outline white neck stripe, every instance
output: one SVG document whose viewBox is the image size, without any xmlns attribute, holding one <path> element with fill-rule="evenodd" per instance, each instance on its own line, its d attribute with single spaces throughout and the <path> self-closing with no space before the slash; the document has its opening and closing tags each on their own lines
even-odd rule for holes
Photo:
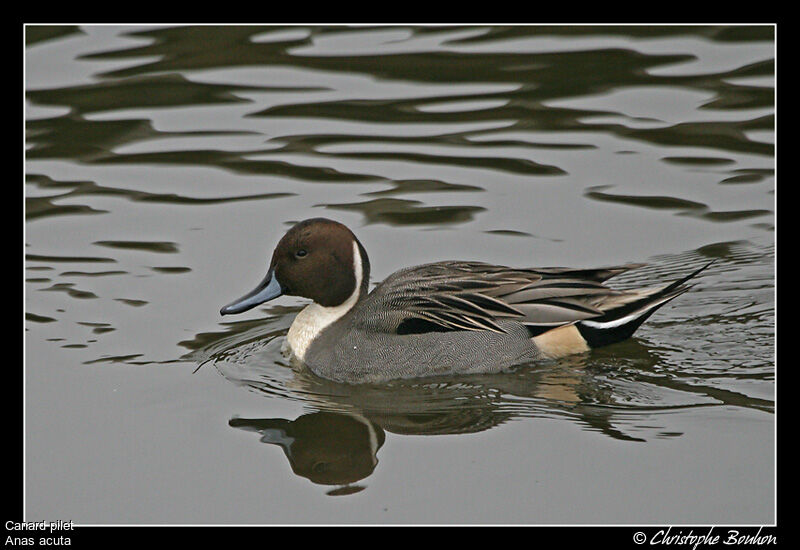
<svg viewBox="0 0 800 550">
<path fill-rule="evenodd" d="M 362 260 L 358 244 L 354 239 L 353 246 L 353 258 L 355 282 L 355 289 L 352 295 L 344 302 L 346 303 L 351 299 L 355 297 L 354 304 L 358 298 L 363 280 L 363 269 Z"/>
</svg>

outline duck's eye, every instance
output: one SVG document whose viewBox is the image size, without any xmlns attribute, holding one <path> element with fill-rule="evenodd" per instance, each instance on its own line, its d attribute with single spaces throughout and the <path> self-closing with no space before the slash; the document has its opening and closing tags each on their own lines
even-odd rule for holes
<svg viewBox="0 0 800 550">
<path fill-rule="evenodd" d="M 299 258 L 305 257 L 307 255 L 307 251 L 304 249 L 300 249 L 295 252 L 295 256 Z"/>
</svg>

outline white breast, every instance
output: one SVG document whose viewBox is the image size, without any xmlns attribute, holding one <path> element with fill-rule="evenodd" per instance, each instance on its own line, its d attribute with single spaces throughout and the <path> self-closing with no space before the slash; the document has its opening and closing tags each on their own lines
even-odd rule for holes
<svg viewBox="0 0 800 550">
<path fill-rule="evenodd" d="M 290 327 L 287 336 L 287 342 L 294 356 L 303 361 L 307 350 L 311 343 L 322 330 L 340 318 L 350 310 L 358 300 L 361 285 L 363 277 L 361 256 L 355 240 L 353 244 L 354 270 L 356 282 L 354 291 L 348 299 L 338 306 L 326 307 L 313 303 L 307 306 L 298 314 Z"/>
</svg>

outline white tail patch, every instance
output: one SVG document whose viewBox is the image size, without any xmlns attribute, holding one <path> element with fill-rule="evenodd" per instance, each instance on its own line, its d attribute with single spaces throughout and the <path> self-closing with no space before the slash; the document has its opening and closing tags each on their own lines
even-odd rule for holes
<svg viewBox="0 0 800 550">
<path fill-rule="evenodd" d="M 581 324 L 591 328 L 602 329 L 609 329 L 627 324 L 628 323 L 639 317 L 644 313 L 650 309 L 637 312 L 621 318 L 605 322 L 598 322 L 586 320 L 581 321 Z"/>
<path fill-rule="evenodd" d="M 626 316 L 613 320 L 602 322 L 587 320 L 580 321 L 580 324 L 591 328 L 600 329 L 610 329 L 621 326 L 631 322 L 675 297 L 675 295 L 671 295 L 663 298 L 660 300 L 648 304 L 643 308 L 636 311 Z"/>
<path fill-rule="evenodd" d="M 362 261 L 357 242 L 353 241 L 353 255 L 354 261 L 355 289 L 345 302 L 337 306 L 325 307 L 314 302 L 305 307 L 296 317 L 289 329 L 287 336 L 287 341 L 295 357 L 303 361 L 308 347 L 311 343 L 322 330 L 339 319 L 349 311 L 358 300 L 363 276 Z"/>
</svg>

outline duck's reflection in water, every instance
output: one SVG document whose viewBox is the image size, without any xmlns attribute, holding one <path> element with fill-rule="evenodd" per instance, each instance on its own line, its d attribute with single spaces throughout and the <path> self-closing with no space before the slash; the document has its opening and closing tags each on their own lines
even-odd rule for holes
<svg viewBox="0 0 800 550">
<path fill-rule="evenodd" d="M 297 395 L 302 395 L 304 403 L 320 410 L 299 416 L 294 420 L 279 418 L 233 418 L 228 422 L 231 427 L 260 433 L 260 442 L 281 447 L 294 473 L 317 484 L 337 486 L 328 495 L 350 494 L 365 489 L 358 482 L 372 475 L 378 464 L 378 452 L 385 440 L 385 432 L 408 435 L 433 435 L 474 433 L 486 430 L 515 417 L 553 416 L 553 403 L 559 403 L 563 411 L 575 413 L 586 399 L 581 378 L 569 369 L 560 368 L 551 370 L 443 379 L 400 380 L 378 385 L 350 385 L 331 382 L 301 371 L 283 382 Z M 595 429 L 615 438 L 638 440 L 613 428 L 607 417 L 596 412 L 582 418 Z M 275 380 L 259 380 L 250 375 L 244 385 L 274 396 Z"/>
<path fill-rule="evenodd" d="M 328 492 L 329 495 L 349 494 L 360 491 L 365 487 L 352 484 L 371 475 L 378 463 L 377 452 L 386 439 L 383 430 L 365 418 L 354 415 L 321 411 L 303 415 L 294 420 L 275 418 L 256 419 L 232 418 L 229 422 L 229 426 L 260 433 L 262 443 L 277 445 L 283 449 L 294 473 L 319 485 L 336 485 L 341 487 Z"/>
</svg>

